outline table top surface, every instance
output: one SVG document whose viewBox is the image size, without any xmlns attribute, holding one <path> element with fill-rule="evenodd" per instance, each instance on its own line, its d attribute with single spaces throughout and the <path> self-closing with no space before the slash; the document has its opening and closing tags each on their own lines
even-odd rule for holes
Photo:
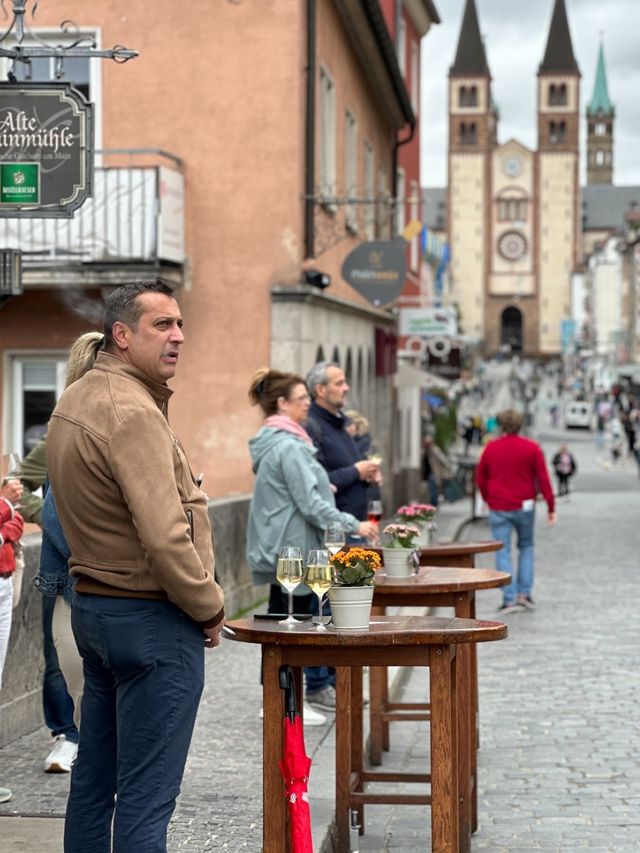
<svg viewBox="0 0 640 853">
<path fill-rule="evenodd" d="M 388 576 L 382 571 L 377 574 L 374 582 L 375 588 L 375 597 L 401 592 L 420 591 L 436 594 L 440 593 L 463 592 L 495 588 L 508 585 L 511 579 L 510 574 L 490 569 L 476 569 L 445 567 L 434 567 L 422 566 L 418 573 L 405 578 Z"/>
<path fill-rule="evenodd" d="M 481 541 L 462 543 L 455 542 L 443 543 L 435 543 L 431 545 L 416 548 L 422 557 L 428 557 L 430 555 L 439 557 L 456 556 L 495 552 L 501 549 L 502 543 L 497 540 L 485 540 Z M 371 549 L 382 555 L 382 548 L 378 546 L 366 546 Z"/>
<path fill-rule="evenodd" d="M 267 622 L 246 618 L 227 622 L 223 635 L 226 639 L 270 645 L 341 646 L 385 646 L 436 645 L 471 642 L 485 642 L 503 639 L 507 634 L 507 627 L 503 622 L 464 619 L 448 617 L 402 616 L 373 616 L 367 630 L 340 630 L 330 627 L 323 631 L 318 631 L 308 622 L 301 622 L 292 626 L 283 625 L 278 622 Z"/>
</svg>

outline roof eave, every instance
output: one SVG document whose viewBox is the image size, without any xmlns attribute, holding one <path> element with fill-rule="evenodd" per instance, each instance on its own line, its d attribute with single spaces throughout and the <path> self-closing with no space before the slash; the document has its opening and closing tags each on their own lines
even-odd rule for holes
<svg viewBox="0 0 640 853">
<path fill-rule="evenodd" d="M 378 0 L 333 0 L 364 73 L 393 127 L 399 130 L 407 124 L 416 127 L 416 120 L 397 60 L 394 45 L 386 26 Z"/>
</svg>

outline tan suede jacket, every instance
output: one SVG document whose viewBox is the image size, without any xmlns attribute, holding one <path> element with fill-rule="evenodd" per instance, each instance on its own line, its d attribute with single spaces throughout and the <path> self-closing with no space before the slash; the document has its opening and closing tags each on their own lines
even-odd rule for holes
<svg viewBox="0 0 640 853">
<path fill-rule="evenodd" d="M 100 353 L 93 369 L 64 392 L 52 415 L 47 438 L 47 465 L 60 519 L 71 550 L 70 574 L 78 577 L 76 588 L 80 593 L 149 598 L 166 597 L 204 627 L 213 627 L 223 619 L 223 592 L 214 579 L 213 541 L 207 510 L 207 498 L 195 482 L 182 447 L 169 426 L 165 413 L 172 391 L 165 385 L 156 383 L 115 355 Z"/>
</svg>

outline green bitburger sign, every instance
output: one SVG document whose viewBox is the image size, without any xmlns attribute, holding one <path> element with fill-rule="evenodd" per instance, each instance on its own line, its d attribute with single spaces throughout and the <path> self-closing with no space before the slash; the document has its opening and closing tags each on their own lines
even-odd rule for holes
<svg viewBox="0 0 640 853">
<path fill-rule="evenodd" d="M 93 139 L 93 106 L 69 84 L 25 83 L 16 84 L 0 83 L 0 217 L 71 217 L 92 192 L 94 144 Z"/>
</svg>

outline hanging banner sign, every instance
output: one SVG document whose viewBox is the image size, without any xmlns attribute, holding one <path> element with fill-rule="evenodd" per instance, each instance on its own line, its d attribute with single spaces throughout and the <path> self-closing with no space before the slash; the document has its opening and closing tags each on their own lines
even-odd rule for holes
<svg viewBox="0 0 640 853">
<path fill-rule="evenodd" d="M 401 294 L 405 281 L 407 242 L 402 238 L 388 241 L 374 241 L 363 243 L 351 252 L 344 261 L 341 272 L 343 278 L 361 295 L 375 306 L 387 305 Z"/>
<path fill-rule="evenodd" d="M 87 101 L 82 93 L 65 83 L 0 83 L 0 217 L 26 218 L 71 217 L 92 192 L 94 147 L 93 105 Z"/>
</svg>

